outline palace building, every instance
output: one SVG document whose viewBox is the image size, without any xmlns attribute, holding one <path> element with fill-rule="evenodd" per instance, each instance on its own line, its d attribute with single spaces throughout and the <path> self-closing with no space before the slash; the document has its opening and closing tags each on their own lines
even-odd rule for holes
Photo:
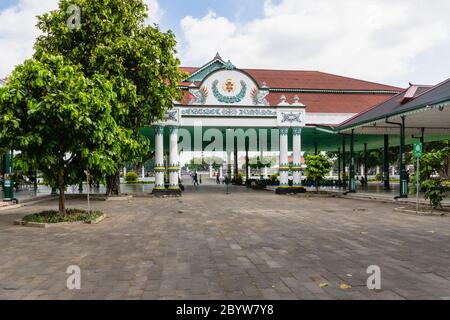
<svg viewBox="0 0 450 320">
<path fill-rule="evenodd" d="M 301 187 L 301 153 L 306 152 L 333 150 L 341 143 L 341 137 L 329 133 L 332 128 L 401 92 L 401 88 L 315 71 L 293 71 L 253 69 L 239 69 L 230 62 L 225 62 L 218 53 L 213 59 L 201 67 L 182 67 L 189 77 L 180 85 L 183 95 L 182 101 L 176 101 L 172 110 L 167 111 L 164 121 L 144 130 L 145 134 L 154 141 L 156 164 L 156 177 L 155 192 L 178 192 L 179 162 L 178 150 L 201 151 L 227 151 L 227 172 L 232 173 L 232 163 L 237 164 L 237 151 L 244 151 L 275 151 L 279 151 L 280 191 L 286 190 L 290 192 Z M 254 129 L 256 136 L 253 143 L 246 140 L 250 138 L 249 129 Z M 201 145 L 196 144 L 195 131 L 200 132 Z M 163 162 L 165 149 L 169 151 L 168 164 Z M 169 186 L 164 181 L 164 172 L 169 174 Z M 230 144 L 228 131 L 233 131 L 233 137 Z M 288 184 L 290 175 L 293 175 L 293 185 Z M 292 150 L 292 163 L 289 162 L 289 150 Z M 240 136 L 244 136 L 244 142 L 239 144 Z M 230 159 L 232 151 L 236 159 Z M 214 148 L 207 148 L 214 143 Z M 215 134 L 207 132 L 211 129 Z"/>
</svg>

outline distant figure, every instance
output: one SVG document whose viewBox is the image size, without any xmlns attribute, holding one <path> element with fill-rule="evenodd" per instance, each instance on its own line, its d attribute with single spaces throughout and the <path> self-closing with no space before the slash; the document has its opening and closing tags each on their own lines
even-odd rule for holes
<svg viewBox="0 0 450 320">
<path fill-rule="evenodd" d="M 216 175 L 216 184 L 220 184 L 220 175 L 218 172 Z"/>
<path fill-rule="evenodd" d="M 364 176 L 361 176 L 360 180 L 361 184 L 362 187 L 363 185 L 363 187 L 367 185 L 367 182 Z"/>
<path fill-rule="evenodd" d="M 198 175 L 196 171 L 193 176 L 194 187 L 195 186 L 199 186 Z"/>
<path fill-rule="evenodd" d="M 410 172 L 411 171 L 407 170 L 406 175 L 407 184 L 409 185 L 410 181 Z"/>
</svg>

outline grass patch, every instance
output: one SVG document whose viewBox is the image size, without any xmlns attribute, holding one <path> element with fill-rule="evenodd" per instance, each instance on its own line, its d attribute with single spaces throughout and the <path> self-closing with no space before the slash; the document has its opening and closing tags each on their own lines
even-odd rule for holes
<svg viewBox="0 0 450 320">
<path fill-rule="evenodd" d="M 143 184 L 148 185 L 153 184 L 156 182 L 150 181 L 136 181 L 138 182 L 134 181 L 136 182 L 125 182 L 125 184 Z"/>
<path fill-rule="evenodd" d="M 28 215 L 23 218 L 23 221 L 29 222 L 40 223 L 53 223 L 76 222 L 89 222 L 94 220 L 98 218 L 104 214 L 99 211 L 93 211 L 89 212 L 84 210 L 78 209 L 66 209 L 66 215 L 60 216 L 58 211 L 54 210 L 49 210 L 38 213 Z"/>
</svg>

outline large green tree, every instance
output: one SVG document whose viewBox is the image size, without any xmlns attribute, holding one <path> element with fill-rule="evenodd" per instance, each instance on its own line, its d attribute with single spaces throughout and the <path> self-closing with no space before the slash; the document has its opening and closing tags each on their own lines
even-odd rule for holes
<svg viewBox="0 0 450 320">
<path fill-rule="evenodd" d="M 173 101 L 179 98 L 178 86 L 184 75 L 179 69 L 179 61 L 176 57 L 176 39 L 171 31 L 163 32 L 156 26 L 149 26 L 144 23 L 149 10 L 142 0 L 60 0 L 59 9 L 38 17 L 38 27 L 44 34 L 37 39 L 35 46 L 35 58 L 39 59 L 45 54 L 63 55 L 69 62 L 79 66 L 81 71 L 88 77 L 101 73 L 110 81 L 117 96 L 112 113 L 117 124 L 133 131 L 135 140 L 140 144 L 142 152 L 148 152 L 148 141 L 139 134 L 139 129 L 162 118 L 166 110 L 172 107 Z M 130 152 L 125 146 L 115 154 L 116 174 L 107 177 L 107 193 L 111 195 L 120 193 L 119 184 L 119 169 L 127 162 L 131 162 L 141 155 Z M 71 22 L 80 22 L 76 28 L 71 28 Z M 73 11 L 75 5 L 80 11 Z"/>
<path fill-rule="evenodd" d="M 115 157 L 121 145 L 133 150 L 138 148 L 131 131 L 123 128 L 116 123 L 113 114 L 117 112 L 116 94 L 113 90 L 113 85 L 102 75 L 93 74 L 90 78 L 85 77 L 78 67 L 70 64 L 61 56 L 52 56 L 42 55 L 39 60 L 29 59 L 15 69 L 9 79 L 7 86 L 0 88 L 0 144 L 11 150 L 21 150 L 21 168 L 26 171 L 31 168 L 40 170 L 50 187 L 59 189 L 59 211 L 62 216 L 66 213 L 64 193 L 67 186 L 79 182 L 86 169 L 100 175 L 116 172 Z"/>
</svg>

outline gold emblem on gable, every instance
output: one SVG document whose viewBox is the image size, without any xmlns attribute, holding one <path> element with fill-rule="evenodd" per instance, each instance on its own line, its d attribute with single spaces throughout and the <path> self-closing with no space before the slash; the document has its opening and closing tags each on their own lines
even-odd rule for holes
<svg viewBox="0 0 450 320">
<path fill-rule="evenodd" d="M 227 79 L 229 80 L 226 80 L 223 86 L 223 90 L 226 92 L 231 93 L 235 91 L 235 82 L 231 79 Z"/>
</svg>

